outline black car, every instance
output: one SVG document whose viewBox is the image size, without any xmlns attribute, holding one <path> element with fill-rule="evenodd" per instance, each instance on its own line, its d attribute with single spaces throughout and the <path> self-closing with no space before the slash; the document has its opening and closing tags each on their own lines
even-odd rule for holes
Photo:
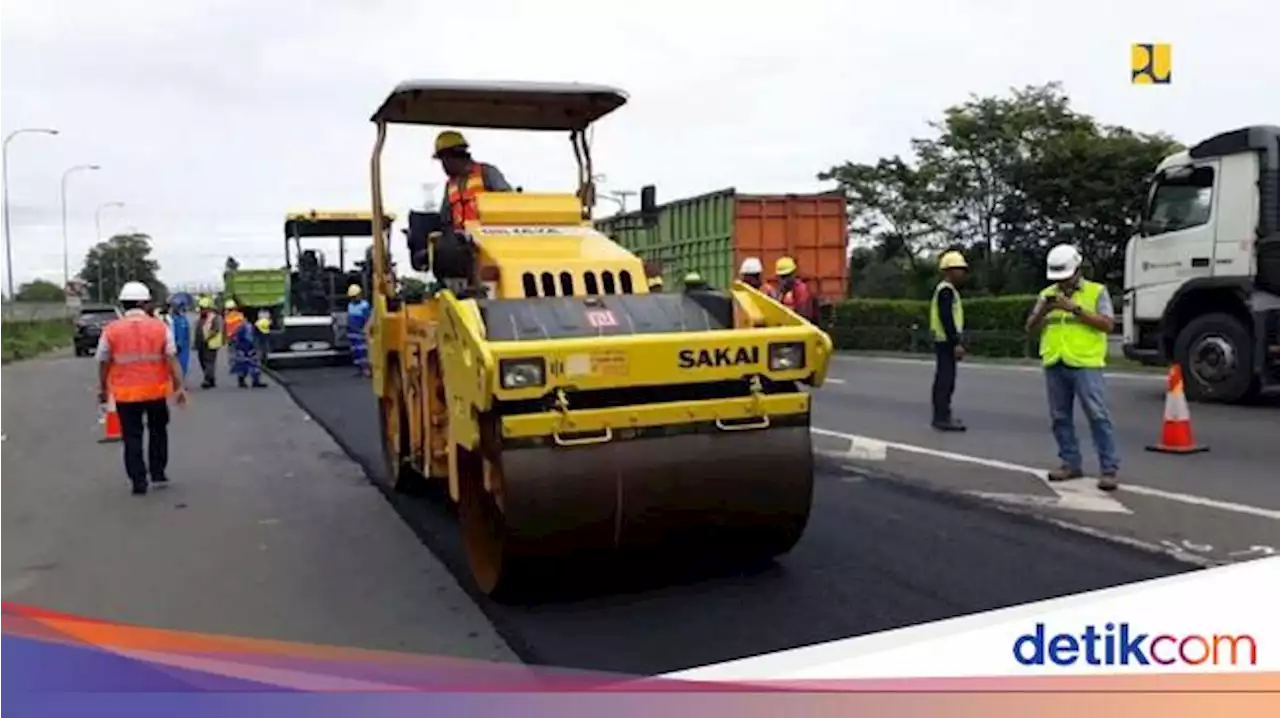
<svg viewBox="0 0 1280 718">
<path fill-rule="evenodd" d="M 76 329 L 74 340 L 74 348 L 77 356 L 89 356 L 93 354 L 97 346 L 103 326 L 120 316 L 116 308 L 108 306 L 97 306 L 95 307 L 82 307 L 75 321 Z"/>
</svg>

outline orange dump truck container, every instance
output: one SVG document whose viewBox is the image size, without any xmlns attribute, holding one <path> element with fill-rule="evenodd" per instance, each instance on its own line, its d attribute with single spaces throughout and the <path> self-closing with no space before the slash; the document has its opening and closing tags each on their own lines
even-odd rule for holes
<svg viewBox="0 0 1280 718">
<path fill-rule="evenodd" d="M 847 254 L 847 215 L 844 195 L 840 193 L 765 195 L 738 194 L 734 188 L 660 205 L 657 227 L 644 228 L 634 212 L 597 221 L 595 226 L 644 260 L 661 266 L 668 287 L 679 282 L 686 272 L 697 271 L 714 286 L 725 287 L 735 278 L 742 260 L 752 255 L 761 259 L 767 278 L 773 278 L 773 262 L 786 255 L 797 260 L 801 276 L 810 281 L 823 301 L 836 302 L 847 296 L 848 269 Z"/>
</svg>

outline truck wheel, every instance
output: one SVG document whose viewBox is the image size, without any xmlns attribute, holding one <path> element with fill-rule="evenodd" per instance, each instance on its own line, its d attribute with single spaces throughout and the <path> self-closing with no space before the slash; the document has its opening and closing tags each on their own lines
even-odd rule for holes
<svg viewBox="0 0 1280 718">
<path fill-rule="evenodd" d="M 1187 324 L 1179 334 L 1175 343 L 1175 357 L 1183 371 L 1186 395 L 1193 401 L 1237 403 L 1256 393 L 1259 387 L 1254 370 L 1252 338 L 1245 326 L 1233 316 L 1223 313 L 1213 313 L 1196 318 Z"/>
</svg>

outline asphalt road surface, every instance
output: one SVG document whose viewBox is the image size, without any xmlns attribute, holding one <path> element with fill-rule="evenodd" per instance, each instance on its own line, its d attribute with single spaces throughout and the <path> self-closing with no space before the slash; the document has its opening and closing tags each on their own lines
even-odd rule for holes
<svg viewBox="0 0 1280 718">
<path fill-rule="evenodd" d="M 1280 396 L 1270 395 L 1257 406 L 1190 405 L 1195 440 L 1209 447 L 1208 453 L 1178 456 L 1145 451 L 1160 435 L 1166 382 L 1161 375 L 1116 373 L 1108 378 L 1110 404 L 1121 454 L 1121 490 L 1110 496 L 1096 490 L 1090 478 L 1052 487 L 1031 472 L 1055 467 L 1058 462 L 1049 424 L 1042 372 L 1036 367 L 962 364 L 953 409 L 970 429 L 963 434 L 940 434 L 929 427 L 932 363 L 910 360 L 838 356 L 831 366 L 831 382 L 817 394 L 813 425 L 828 432 L 819 445 L 837 457 L 852 449 L 842 462 L 872 472 L 955 491 L 994 494 L 996 503 L 1078 525 L 1115 537 L 1177 552 L 1189 559 L 1224 563 L 1280 554 Z M 1088 472 L 1097 470 L 1096 457 L 1084 417 L 1077 411 L 1077 429 Z"/>
<path fill-rule="evenodd" d="M 642 581 L 623 581 L 593 595 L 570 596 L 526 606 L 502 606 L 478 596 L 476 601 L 516 652 L 527 662 L 641 674 L 656 674 L 1040 600 L 1192 570 L 1192 566 L 1162 554 L 1143 551 L 993 508 L 985 501 L 883 477 L 841 460 L 821 458 L 813 514 L 806 535 L 791 553 L 763 570 L 707 577 L 647 576 Z M 375 481 L 384 480 L 375 403 L 367 381 L 354 377 L 349 367 L 284 370 L 279 378 L 312 419 L 322 424 Z M 447 508 L 433 501 L 390 494 L 391 502 L 435 554 L 469 587 L 457 524 Z"/>
<path fill-rule="evenodd" d="M 229 380 L 214 391 L 195 391 L 187 409 L 174 409 L 170 429 L 169 487 L 132 497 L 122 464 L 122 444 L 97 444 L 102 429 L 96 424 L 96 366 L 91 359 L 66 357 L 18 362 L 3 367 L 3 599 L 95 618 L 161 628 L 515 662 L 515 656 L 443 565 L 423 547 L 361 471 L 318 425 L 308 421 L 278 385 L 262 390 L 237 390 Z"/>
</svg>

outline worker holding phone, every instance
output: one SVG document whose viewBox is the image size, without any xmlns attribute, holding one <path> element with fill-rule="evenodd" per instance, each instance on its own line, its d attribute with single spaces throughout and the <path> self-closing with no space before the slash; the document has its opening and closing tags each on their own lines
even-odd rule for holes
<svg viewBox="0 0 1280 718">
<path fill-rule="evenodd" d="M 1116 490 L 1119 461 L 1114 428 L 1109 412 L 1104 372 L 1108 350 L 1108 338 L 1115 325 L 1113 305 L 1105 285 L 1082 278 L 1083 257 L 1077 247 L 1069 244 L 1060 244 L 1052 248 L 1047 257 L 1047 278 L 1055 283 L 1041 292 L 1026 325 L 1028 332 L 1040 331 L 1040 355 L 1045 371 L 1047 394 L 1053 431 L 1062 465 L 1048 473 L 1049 481 L 1063 481 L 1083 477 L 1082 457 L 1074 426 L 1074 404 L 1078 398 L 1087 418 L 1100 465 L 1099 490 Z"/>
</svg>

